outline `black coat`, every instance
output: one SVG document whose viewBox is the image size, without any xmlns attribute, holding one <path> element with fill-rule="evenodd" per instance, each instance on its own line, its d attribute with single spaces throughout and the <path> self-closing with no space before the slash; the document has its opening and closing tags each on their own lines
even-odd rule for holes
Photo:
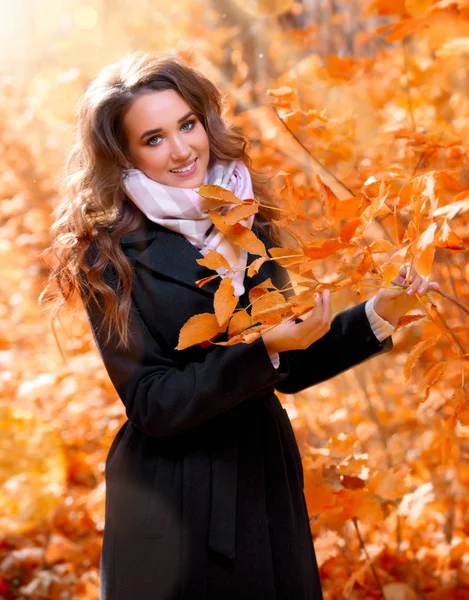
<svg viewBox="0 0 469 600">
<path fill-rule="evenodd" d="M 117 350 L 113 339 L 106 347 L 96 330 L 103 317 L 95 303 L 87 309 L 93 333 L 109 376 L 125 406 L 127 419 L 112 443 L 106 462 L 106 513 L 101 568 L 101 600 L 318 600 L 322 595 L 304 495 L 301 459 L 289 419 L 273 390 L 294 394 L 392 348 L 391 336 L 381 343 L 373 335 L 362 303 L 334 316 L 330 331 L 306 350 L 281 353 L 279 370 L 273 367 L 261 337 L 249 345 L 194 347 L 176 352 L 180 327 L 194 314 L 213 311 L 213 294 L 219 280 L 198 289 L 194 282 L 213 273 L 195 262 L 203 255 L 185 238 L 144 218 L 140 229 L 122 238 L 121 245 L 133 268 L 132 308 L 130 321 L 131 351 Z M 280 287 L 287 279 L 286 271 L 271 261 L 263 265 L 258 275 L 246 281 L 246 292 L 239 302 L 247 307 L 249 288 L 269 277 Z"/>
</svg>

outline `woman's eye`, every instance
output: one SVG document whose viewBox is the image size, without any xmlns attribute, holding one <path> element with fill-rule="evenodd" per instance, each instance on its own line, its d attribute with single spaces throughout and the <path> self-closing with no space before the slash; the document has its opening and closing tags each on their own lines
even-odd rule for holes
<svg viewBox="0 0 469 600">
<path fill-rule="evenodd" d="M 152 146 L 157 145 L 154 141 L 155 140 L 161 136 L 154 136 L 150 138 L 149 138 L 147 142 L 148 145 Z"/>
<path fill-rule="evenodd" d="M 185 127 L 186 125 L 190 125 L 190 127 L 185 129 L 185 131 L 191 131 L 194 127 L 196 123 L 195 119 L 184 123 L 181 127 L 181 129 Z M 148 139 L 147 144 L 151 146 L 154 146 L 159 144 L 154 140 L 156 140 L 162 136 L 156 135 Z"/>
<path fill-rule="evenodd" d="M 184 123 L 182 127 L 184 127 L 186 125 L 191 125 L 190 129 L 187 130 L 191 130 L 195 125 L 195 121 L 193 120 L 189 121 L 188 121 Z"/>
</svg>

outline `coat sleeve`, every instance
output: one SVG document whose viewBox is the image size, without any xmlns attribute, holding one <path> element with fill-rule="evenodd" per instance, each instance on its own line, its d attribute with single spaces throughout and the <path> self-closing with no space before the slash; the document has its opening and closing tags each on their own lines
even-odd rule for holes
<svg viewBox="0 0 469 600">
<path fill-rule="evenodd" d="M 200 425 L 239 404 L 264 388 L 270 387 L 288 375 L 283 369 L 274 369 L 261 337 L 249 345 L 239 344 L 229 347 L 213 346 L 207 349 L 200 361 L 194 361 L 183 364 L 177 363 L 166 355 L 157 339 L 151 335 L 134 302 L 132 302 L 129 324 L 130 341 L 128 350 L 118 348 L 115 334 L 106 345 L 103 334 L 99 334 L 99 326 L 103 318 L 103 312 L 100 303 L 90 300 L 85 307 L 95 342 L 112 383 L 125 406 L 127 419 L 147 435 L 158 438 L 175 435 Z"/>
<path fill-rule="evenodd" d="M 297 350 L 280 353 L 280 370 L 289 374 L 274 385 L 275 389 L 283 393 L 296 393 L 335 376 L 354 366 L 380 354 L 390 351 L 393 347 L 392 337 L 389 336 L 380 342 L 374 334 L 366 314 L 365 307 L 366 301 L 339 313 L 332 319 L 330 330 L 323 336 L 304 350 Z M 273 260 L 269 265 L 272 282 L 279 288 L 288 287 L 290 282 L 287 271 Z"/>
<path fill-rule="evenodd" d="M 273 386 L 282 393 L 297 393 L 311 386 L 331 378 L 375 356 L 390 351 L 393 347 L 392 337 L 388 336 L 381 342 L 377 339 L 372 330 L 365 311 L 365 301 L 357 305 L 339 313 L 332 319 L 330 330 L 322 337 L 312 344 L 306 349 L 280 353 L 280 368 L 289 372 L 288 376 Z"/>
</svg>

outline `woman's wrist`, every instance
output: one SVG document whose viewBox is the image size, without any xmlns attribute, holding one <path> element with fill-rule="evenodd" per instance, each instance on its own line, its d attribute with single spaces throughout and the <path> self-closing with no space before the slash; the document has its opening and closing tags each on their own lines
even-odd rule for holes
<svg viewBox="0 0 469 600">
<path fill-rule="evenodd" d="M 396 326 L 398 321 L 400 317 L 395 315 L 395 311 L 393 312 L 391 306 L 390 308 L 385 300 L 384 304 L 379 297 L 376 297 L 374 301 L 373 308 L 377 315 L 382 319 L 388 322 L 394 327 Z"/>
</svg>

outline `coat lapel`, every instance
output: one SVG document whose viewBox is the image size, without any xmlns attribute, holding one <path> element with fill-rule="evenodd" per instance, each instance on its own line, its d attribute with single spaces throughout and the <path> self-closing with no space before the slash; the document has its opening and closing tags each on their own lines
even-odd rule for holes
<svg viewBox="0 0 469 600">
<path fill-rule="evenodd" d="M 216 278 L 200 288 L 194 283 L 198 280 L 214 275 L 214 271 L 200 265 L 196 261 L 204 257 L 199 250 L 182 235 L 157 224 L 144 217 L 142 224 L 139 229 L 122 237 L 121 245 L 125 253 L 138 263 L 167 279 L 175 280 L 212 298 L 220 283 L 220 278 Z M 247 266 L 258 257 L 256 255 L 248 254 Z M 246 276 L 246 285 L 249 280 Z"/>
</svg>

